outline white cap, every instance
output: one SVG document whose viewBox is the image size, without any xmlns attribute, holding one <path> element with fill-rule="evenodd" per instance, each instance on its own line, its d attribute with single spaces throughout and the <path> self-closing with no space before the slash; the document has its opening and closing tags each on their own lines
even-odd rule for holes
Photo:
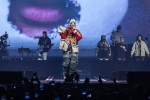
<svg viewBox="0 0 150 100">
<path fill-rule="evenodd" d="M 72 22 L 76 23 L 76 20 L 75 19 L 71 19 L 70 22 L 71 24 Z"/>
</svg>

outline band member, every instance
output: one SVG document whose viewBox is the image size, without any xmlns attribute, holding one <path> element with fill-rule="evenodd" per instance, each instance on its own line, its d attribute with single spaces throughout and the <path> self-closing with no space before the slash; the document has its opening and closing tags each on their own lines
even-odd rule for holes
<svg viewBox="0 0 150 100">
<path fill-rule="evenodd" d="M 112 32 L 111 36 L 112 44 L 113 45 L 117 45 L 115 44 L 120 43 L 120 37 L 123 37 L 124 39 L 124 34 L 123 34 L 121 29 L 122 29 L 120 25 L 118 25 L 117 28 L 117 30 Z"/>
<path fill-rule="evenodd" d="M 4 32 L 6 33 L 1 36 L 0 37 L 0 60 L 3 60 L 8 58 L 9 54 L 8 52 L 8 48 L 7 47 L 9 46 L 7 42 L 8 36 L 7 32 Z"/>
<path fill-rule="evenodd" d="M 39 57 L 38 60 L 47 60 L 49 50 L 51 47 L 51 39 L 47 36 L 47 32 L 45 31 L 43 31 L 43 36 L 41 37 L 40 38 L 38 42 L 39 53 Z"/>
<path fill-rule="evenodd" d="M 122 37 L 120 37 L 120 43 L 117 44 L 117 60 L 126 60 L 127 50 L 127 46 L 124 42 L 124 38 Z"/>
<path fill-rule="evenodd" d="M 140 34 L 137 37 L 136 41 L 134 43 L 132 47 L 132 51 L 131 51 L 131 58 L 134 54 L 135 60 L 144 60 L 146 54 L 147 54 L 148 57 L 149 57 L 149 51 L 147 46 L 146 43 L 143 41 L 143 39 L 142 39 L 142 35 Z M 147 53 L 145 54 L 145 53 Z"/>
<path fill-rule="evenodd" d="M 58 29 L 58 31 L 61 37 L 60 45 L 59 47 L 63 52 L 63 74 L 65 79 L 67 75 L 70 74 L 70 75 L 76 73 L 76 67 L 78 63 L 78 54 L 79 50 L 78 45 L 79 40 L 83 39 L 82 38 L 82 35 L 78 29 L 76 29 L 76 21 L 75 19 L 71 19 L 70 22 L 70 26 L 68 27 L 64 27 L 60 26 Z"/>
<path fill-rule="evenodd" d="M 109 44 L 106 40 L 106 36 L 104 34 L 103 36 L 102 34 L 101 39 L 97 44 L 97 48 L 98 50 L 97 54 L 97 58 L 101 60 L 108 60 L 111 55 L 111 48 Z"/>
</svg>

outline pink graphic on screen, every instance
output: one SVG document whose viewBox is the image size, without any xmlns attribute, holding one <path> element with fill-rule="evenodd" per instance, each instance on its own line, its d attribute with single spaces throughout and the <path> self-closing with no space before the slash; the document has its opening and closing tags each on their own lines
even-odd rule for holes
<svg viewBox="0 0 150 100">
<path fill-rule="evenodd" d="M 79 20 L 80 20 L 80 15 L 79 13 L 80 9 L 80 5 L 76 2 L 68 0 L 10 0 L 10 5 L 9 10 L 10 10 L 8 19 L 13 25 L 17 26 L 17 29 L 21 32 L 19 33 L 24 34 L 30 37 L 42 36 L 41 35 L 42 31 L 44 30 L 48 32 L 49 33 L 54 29 L 52 28 L 56 28 L 60 25 L 64 25 L 68 19 L 69 18 L 75 18 Z"/>
</svg>

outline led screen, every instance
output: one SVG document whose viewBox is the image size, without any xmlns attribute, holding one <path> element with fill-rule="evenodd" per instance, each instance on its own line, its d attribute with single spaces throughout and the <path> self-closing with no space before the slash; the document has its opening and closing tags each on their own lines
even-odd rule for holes
<svg viewBox="0 0 150 100">
<path fill-rule="evenodd" d="M 80 48 L 94 48 L 99 40 L 102 34 L 107 35 L 107 39 L 111 44 L 110 36 L 111 32 L 116 29 L 117 26 L 120 25 L 122 26 L 122 30 L 125 35 L 125 39 L 126 43 L 133 43 L 136 37 L 139 33 L 145 37 L 149 37 L 150 28 L 150 4 L 149 0 L 0 0 L 0 35 L 4 35 L 5 31 L 10 35 L 8 40 L 11 48 L 18 48 L 22 46 L 32 48 L 37 48 L 38 39 L 42 34 L 43 31 L 47 31 L 49 36 L 54 44 L 55 44 L 53 48 L 58 48 L 59 46 L 60 37 L 57 31 L 58 26 L 67 26 L 70 18 L 76 18 L 77 27 L 83 35 L 83 39 L 79 42 Z"/>
</svg>

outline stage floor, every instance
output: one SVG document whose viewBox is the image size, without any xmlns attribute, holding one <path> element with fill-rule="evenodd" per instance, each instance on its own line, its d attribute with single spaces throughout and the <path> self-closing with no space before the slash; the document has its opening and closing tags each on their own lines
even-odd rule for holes
<svg viewBox="0 0 150 100">
<path fill-rule="evenodd" d="M 64 83 L 65 82 L 64 79 L 47 79 L 43 80 L 40 80 L 40 82 L 44 84 L 48 84 L 53 81 L 56 83 Z M 107 79 L 102 78 L 102 82 L 105 84 L 112 84 L 115 82 L 113 80 Z M 88 79 L 90 80 L 89 84 L 98 84 L 98 79 Z M 127 80 L 116 80 L 116 83 L 119 84 L 127 84 Z M 81 84 L 83 84 L 85 81 L 85 79 L 80 79 L 78 83 Z M 76 83 L 76 81 L 73 82 Z"/>
<path fill-rule="evenodd" d="M 81 80 L 82 79 L 84 79 L 87 77 L 93 79 L 95 79 L 95 77 L 99 77 L 100 76 L 102 78 L 111 79 L 115 78 L 118 80 L 126 80 L 126 75 L 128 71 L 150 71 L 150 60 L 142 61 L 134 61 L 130 60 L 126 61 L 112 61 L 114 60 L 108 61 L 101 61 L 96 58 L 92 56 L 86 57 L 79 56 L 79 63 L 77 67 L 77 70 L 80 75 Z M 48 76 L 52 76 L 55 79 L 63 79 L 63 70 L 62 63 L 63 59 L 62 56 L 51 56 L 53 57 L 49 57 L 47 61 L 40 61 L 32 59 L 24 59 L 22 60 L 18 59 L 6 60 L 0 61 L 0 71 L 22 71 L 25 77 L 31 78 L 32 74 L 35 72 L 37 72 L 39 77 L 41 80 L 45 80 Z"/>
</svg>

